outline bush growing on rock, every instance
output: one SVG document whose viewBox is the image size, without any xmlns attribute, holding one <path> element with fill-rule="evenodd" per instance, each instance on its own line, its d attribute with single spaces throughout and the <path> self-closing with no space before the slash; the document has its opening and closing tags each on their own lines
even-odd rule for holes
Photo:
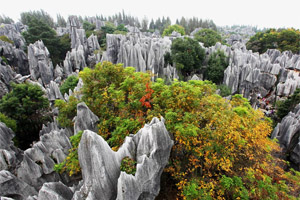
<svg viewBox="0 0 300 200">
<path fill-rule="evenodd" d="M 182 36 L 186 34 L 185 33 L 184 27 L 181 26 L 177 24 L 173 25 L 168 26 L 166 29 L 164 29 L 162 36 L 165 37 L 163 36 L 168 36 L 172 34 L 173 31 L 175 31 L 181 34 Z"/>
<path fill-rule="evenodd" d="M 222 38 L 220 34 L 214 30 L 210 29 L 200 29 L 194 36 L 195 40 L 196 40 L 203 43 L 205 47 L 209 47 L 213 46 L 218 42 L 222 42 Z"/>
<path fill-rule="evenodd" d="M 253 50 L 254 52 L 258 52 L 261 54 L 265 52 L 269 49 L 277 49 L 281 51 L 285 51 L 287 50 L 291 51 L 296 54 L 300 52 L 300 31 L 292 28 L 288 29 L 282 29 L 280 30 L 270 29 L 264 32 L 259 32 L 250 38 L 246 45 L 248 50 Z"/>
<path fill-rule="evenodd" d="M 198 42 L 190 38 L 177 38 L 172 42 L 171 51 L 171 57 L 172 63 L 175 63 L 177 70 L 179 70 L 184 77 L 186 77 L 192 73 L 200 70 L 205 57 L 205 53 L 204 49 L 200 46 Z"/>
<path fill-rule="evenodd" d="M 15 132 L 16 132 L 17 128 L 16 121 L 8 117 L 2 113 L 0 113 L 0 122 L 4 122 L 2 123 L 6 124 L 6 126 L 10 128 Z"/>
<path fill-rule="evenodd" d="M 296 105 L 300 103 L 300 88 L 297 88 L 294 93 L 293 95 L 292 95 L 287 99 L 286 100 L 279 103 L 276 114 L 280 121 L 291 111 L 296 107 Z"/>
<path fill-rule="evenodd" d="M 219 50 L 215 52 L 209 57 L 207 69 L 205 71 L 205 77 L 209 80 L 217 84 L 221 84 L 223 81 L 224 74 L 224 70 L 228 67 L 228 59 L 224 53 L 224 52 Z"/>
<path fill-rule="evenodd" d="M 25 149 L 30 145 L 32 141 L 38 140 L 39 136 L 39 132 L 43 124 L 49 120 L 48 108 L 49 110 L 49 103 L 48 99 L 44 97 L 44 93 L 39 86 L 25 83 L 27 84 L 12 84 L 12 91 L 4 96 L 0 101 L 0 111 L 9 117 L 15 120 L 17 125 L 16 134 L 16 138 L 19 142 L 20 148 Z"/>
<path fill-rule="evenodd" d="M 68 93 L 70 89 L 73 90 L 77 85 L 79 80 L 77 76 L 71 75 L 73 76 L 69 76 L 63 83 L 60 88 L 61 95 L 62 94 Z"/>
<path fill-rule="evenodd" d="M 0 40 L 1 40 L 5 42 L 7 42 L 11 44 L 14 44 L 14 42 L 7 37 L 8 36 L 2 35 L 0 36 Z"/>
<path fill-rule="evenodd" d="M 248 101 L 240 95 L 235 95 L 231 101 L 225 99 L 215 94 L 216 86 L 208 81 L 191 81 L 187 82 L 175 81 L 169 85 L 165 84 L 163 80 L 158 78 L 156 82 L 151 82 L 151 74 L 135 72 L 134 68 L 123 68 L 121 64 L 114 65 L 108 62 L 104 62 L 93 69 L 86 68 L 79 74 L 84 83 L 82 91 L 83 95 L 82 99 L 99 118 L 98 134 L 105 138 L 113 149 L 117 150 L 123 142 L 125 137 L 131 133 L 136 133 L 143 125 L 154 117 L 164 116 L 166 127 L 175 140 L 170 159 L 170 163 L 164 172 L 168 174 L 168 181 L 177 186 L 178 198 L 189 199 L 275 199 L 291 198 L 300 192 L 297 182 L 300 176 L 291 172 L 288 176 L 282 169 L 283 162 L 279 159 L 272 156 L 274 152 L 280 151 L 278 145 L 268 138 L 271 128 L 269 121 L 265 119 L 262 112 L 252 109 Z M 72 164 L 66 164 L 63 168 L 67 170 L 79 171 L 79 167 Z M 70 154 L 68 160 L 76 159 L 76 155 Z"/>
</svg>

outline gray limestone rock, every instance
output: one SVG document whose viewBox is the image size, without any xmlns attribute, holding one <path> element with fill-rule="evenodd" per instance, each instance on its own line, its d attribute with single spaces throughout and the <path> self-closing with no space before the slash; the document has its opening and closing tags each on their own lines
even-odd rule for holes
<svg viewBox="0 0 300 200">
<path fill-rule="evenodd" d="M 5 57 L 9 64 L 13 67 L 16 72 L 21 74 L 24 75 L 28 75 L 29 73 L 29 69 L 28 60 L 27 56 L 23 50 L 17 48 L 11 44 L 0 40 L 0 55 Z"/>
<path fill-rule="evenodd" d="M 300 168 L 300 115 L 300 104 L 298 104 L 293 111 L 289 112 L 288 115 L 283 118 L 281 122 L 277 124 L 277 125 L 273 131 L 271 138 L 277 138 L 282 148 L 283 153 L 288 156 L 288 159 L 292 162 L 292 166 L 299 170 Z"/>
<path fill-rule="evenodd" d="M 42 81 L 43 85 L 48 85 L 53 79 L 54 75 L 54 71 L 49 52 L 47 48 L 45 46 L 42 41 L 37 41 L 33 44 L 28 45 L 28 52 L 29 68 L 31 77 L 33 80 L 37 80 L 40 78 Z"/>
<path fill-rule="evenodd" d="M 8 171 L 4 170 L 0 171 L 0 196 L 2 200 L 2 197 L 8 197 L 12 198 L 16 200 L 25 200 L 28 196 L 37 194 L 37 192 L 34 188 L 30 186 L 26 183 L 25 182 L 20 180 Z"/>
<path fill-rule="evenodd" d="M 103 60 L 109 61 L 113 63 L 124 63 L 124 67 L 131 66 L 136 68 L 136 71 L 146 72 L 147 71 L 151 71 L 155 75 L 171 77 L 176 77 L 178 74 L 164 74 L 165 72 L 176 71 L 172 70 L 164 70 L 165 63 L 164 62 L 164 54 L 170 51 L 171 44 L 171 40 L 167 37 L 163 38 L 154 38 L 145 36 L 141 34 L 137 35 L 129 35 L 125 36 L 123 35 L 119 35 L 107 34 L 107 50 L 105 54 L 103 54 Z"/>
<path fill-rule="evenodd" d="M 53 81 L 51 81 L 48 88 L 45 90 L 47 90 L 48 100 L 52 102 L 58 99 L 64 99 L 60 91 L 59 87 L 57 83 Z"/>
<path fill-rule="evenodd" d="M 4 35 L 14 42 L 14 45 L 18 48 L 23 49 L 21 48 L 25 47 L 25 40 L 21 34 L 21 33 L 24 28 L 23 24 L 19 22 L 15 24 L 1 24 L 0 29 L 0 35 Z"/>
<path fill-rule="evenodd" d="M 99 118 L 90 110 L 84 102 L 80 102 L 82 103 L 77 104 L 77 114 L 75 118 L 74 119 L 74 134 L 76 134 L 80 131 L 89 130 L 96 132 L 97 132 L 97 123 L 99 122 Z"/>
<path fill-rule="evenodd" d="M 27 149 L 24 153 L 24 157 L 22 162 L 17 170 L 17 177 L 35 188 L 40 189 L 45 182 L 53 182 L 61 180 L 61 177 L 53 170 L 54 164 L 61 162 L 68 155 L 68 151 L 71 147 L 71 145 L 68 136 L 71 134 L 65 129 L 60 129 L 58 130 L 51 130 L 51 132 L 42 134 L 39 139 L 41 140 L 34 144 L 33 144 L 32 148 Z"/>
<path fill-rule="evenodd" d="M 64 185 L 63 183 L 59 182 L 52 182 L 50 183 L 45 183 L 41 189 L 40 190 L 37 199 L 44 200 L 71 200 L 73 196 L 73 193 L 70 188 Z"/>
<path fill-rule="evenodd" d="M 12 140 L 12 139 L 15 135 L 11 129 L 7 127 L 4 123 L 0 122 L 0 170 L 6 170 L 11 169 L 13 170 L 19 162 L 19 159 L 22 159 L 22 151 L 16 148 L 13 143 Z"/>
<path fill-rule="evenodd" d="M 160 188 L 160 177 L 163 170 L 168 161 L 173 142 L 170 137 L 164 125 L 164 119 L 160 121 L 155 117 L 150 124 L 146 124 L 137 134 L 127 137 L 124 143 L 117 152 L 112 151 L 108 144 L 102 137 L 91 131 L 84 131 L 79 147 L 78 152 L 80 165 L 82 165 L 83 185 L 79 191 L 75 193 L 73 199 L 101 199 L 105 200 L 114 199 L 154 199 L 159 192 Z M 135 176 L 129 175 L 120 171 L 120 166 L 122 159 L 127 156 L 133 158 L 137 161 L 137 171 Z"/>
</svg>

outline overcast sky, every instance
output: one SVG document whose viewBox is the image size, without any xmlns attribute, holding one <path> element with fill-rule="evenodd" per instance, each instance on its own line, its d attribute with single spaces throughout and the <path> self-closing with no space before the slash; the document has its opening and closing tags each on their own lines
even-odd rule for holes
<svg viewBox="0 0 300 200">
<path fill-rule="evenodd" d="M 136 0 L 62 0 L 9 0 L 1 4 L 0 13 L 10 17 L 17 21 L 20 17 L 20 13 L 26 11 L 43 9 L 47 12 L 56 20 L 56 14 L 60 14 L 66 18 L 71 15 L 93 16 L 102 14 L 106 16 L 120 12 L 123 10 L 127 13 L 142 19 L 145 15 L 148 19 L 169 16 L 174 24 L 176 18 L 187 17 L 196 17 L 204 19 L 212 19 L 218 26 L 231 25 L 251 25 L 261 27 L 293 27 L 300 30 L 300 0 L 204 0 L 182 0 L 178 1 L 174 0 L 150 0 L 148 1 Z"/>
</svg>

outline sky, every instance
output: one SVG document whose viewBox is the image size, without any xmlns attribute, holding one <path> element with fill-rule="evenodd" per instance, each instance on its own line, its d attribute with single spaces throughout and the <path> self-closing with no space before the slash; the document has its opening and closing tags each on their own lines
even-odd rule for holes
<svg viewBox="0 0 300 200">
<path fill-rule="evenodd" d="M 70 15 L 92 16 L 101 15 L 106 16 L 125 11 L 125 13 L 142 19 L 146 17 L 150 20 L 151 18 L 155 19 L 164 16 L 169 16 L 174 24 L 177 18 L 185 17 L 189 18 L 194 16 L 203 19 L 212 19 L 217 26 L 234 25 L 249 25 L 256 26 L 260 28 L 278 28 L 282 27 L 286 28 L 293 27 L 300 30 L 300 0 L 203 0 L 182 0 L 178 1 L 172 0 L 151 0 L 149 1 L 137 0 L 63 0 L 11 0 L 1 4 L 0 13 L 10 17 L 16 21 L 20 20 L 20 13 L 22 12 L 42 9 L 51 15 L 56 21 L 56 15 L 60 14 L 66 18 Z"/>
</svg>

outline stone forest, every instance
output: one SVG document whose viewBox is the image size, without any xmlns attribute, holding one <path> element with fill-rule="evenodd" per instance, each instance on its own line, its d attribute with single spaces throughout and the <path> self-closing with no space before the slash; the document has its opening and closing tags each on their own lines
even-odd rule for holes
<svg viewBox="0 0 300 200">
<path fill-rule="evenodd" d="M 0 200 L 116 200 L 227 199 L 300 199 L 300 31 L 294 28 L 261 30 L 250 26 L 218 26 L 211 20 L 183 17 L 172 24 L 169 17 L 141 21 L 123 12 L 112 16 L 83 17 L 71 15 L 66 19 L 58 14 L 56 22 L 48 13 L 42 10 L 21 13 L 21 19 L 17 22 L 6 16 L 0 16 Z"/>
</svg>

